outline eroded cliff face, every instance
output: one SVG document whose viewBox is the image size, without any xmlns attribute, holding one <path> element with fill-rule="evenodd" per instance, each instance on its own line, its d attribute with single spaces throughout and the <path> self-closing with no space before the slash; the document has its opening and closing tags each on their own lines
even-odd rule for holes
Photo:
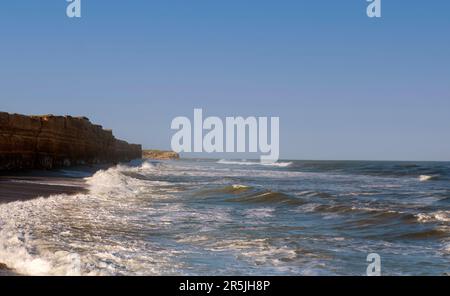
<svg viewBox="0 0 450 296">
<path fill-rule="evenodd" d="M 142 153 L 141 146 L 128 143 L 114 138 L 111 130 L 104 130 L 101 126 L 92 124 L 87 118 L 82 117 L 60 116 L 47 115 L 41 116 L 27 116 L 0 112 L 0 170 L 31 169 L 48 169 L 78 165 L 127 161 L 141 157 Z"/>
</svg>

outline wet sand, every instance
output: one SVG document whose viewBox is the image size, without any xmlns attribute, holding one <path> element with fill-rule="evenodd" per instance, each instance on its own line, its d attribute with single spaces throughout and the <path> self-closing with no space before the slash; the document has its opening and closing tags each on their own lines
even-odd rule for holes
<svg viewBox="0 0 450 296">
<path fill-rule="evenodd" d="M 23 201 L 39 197 L 47 197 L 58 194 L 68 194 L 68 195 L 86 192 L 87 190 L 82 179 L 55 177 L 24 176 L 23 176 L 0 176 L 0 203 L 5 203 L 17 201 Z"/>
</svg>

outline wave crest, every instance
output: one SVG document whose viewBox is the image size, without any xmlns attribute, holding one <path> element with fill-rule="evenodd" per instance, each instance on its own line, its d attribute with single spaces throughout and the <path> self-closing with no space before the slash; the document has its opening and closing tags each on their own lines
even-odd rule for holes
<svg viewBox="0 0 450 296">
<path fill-rule="evenodd" d="M 432 180 L 437 180 L 441 177 L 438 175 L 420 175 L 419 178 L 420 181 L 423 182 L 429 181 Z"/>
<path fill-rule="evenodd" d="M 241 161 L 234 161 L 222 159 L 216 162 L 219 164 L 234 165 L 240 165 L 255 166 L 259 166 L 280 167 L 288 167 L 292 165 L 292 162 L 261 162 Z"/>
<path fill-rule="evenodd" d="M 296 205 L 305 204 L 302 200 L 280 192 L 268 191 L 262 191 L 257 192 L 253 192 L 249 194 L 245 194 L 239 197 L 227 199 L 226 201 L 229 202 L 252 203 L 273 204 L 287 204 Z"/>
<path fill-rule="evenodd" d="M 418 221 L 423 223 L 432 222 L 450 222 L 450 211 L 440 211 L 436 212 L 428 214 L 420 213 L 416 215 Z"/>
</svg>

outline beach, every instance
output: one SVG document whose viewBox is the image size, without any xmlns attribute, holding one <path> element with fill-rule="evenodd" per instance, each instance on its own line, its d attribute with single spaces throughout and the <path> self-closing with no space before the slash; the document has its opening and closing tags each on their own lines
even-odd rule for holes
<svg viewBox="0 0 450 296">
<path fill-rule="evenodd" d="M 48 197 L 52 195 L 63 194 L 73 194 L 86 192 L 86 189 L 82 180 L 74 180 L 73 178 L 53 177 L 31 176 L 0 176 L 0 203 L 5 203 L 28 200 L 39 197 Z"/>
</svg>

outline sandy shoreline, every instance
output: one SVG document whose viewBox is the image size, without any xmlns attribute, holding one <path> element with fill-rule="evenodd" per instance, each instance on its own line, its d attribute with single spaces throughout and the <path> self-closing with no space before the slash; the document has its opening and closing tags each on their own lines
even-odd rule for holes
<svg viewBox="0 0 450 296">
<path fill-rule="evenodd" d="M 17 201 L 23 201 L 33 199 L 39 197 L 47 197 L 58 194 L 74 194 L 86 192 L 87 190 L 83 184 L 82 179 L 75 180 L 67 178 L 60 178 L 24 176 L 0 176 L 0 203 L 7 203 Z"/>
</svg>

